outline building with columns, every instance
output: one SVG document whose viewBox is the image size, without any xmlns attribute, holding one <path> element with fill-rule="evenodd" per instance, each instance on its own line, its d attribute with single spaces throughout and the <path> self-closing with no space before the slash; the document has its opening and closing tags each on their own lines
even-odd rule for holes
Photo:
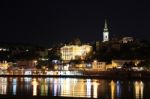
<svg viewBox="0 0 150 99">
<path fill-rule="evenodd" d="M 88 45 L 80 45 L 82 46 L 78 45 L 66 45 L 62 47 L 61 48 L 61 56 L 62 60 L 66 60 L 71 61 L 69 60 L 83 59 L 84 60 L 87 55 L 92 51 L 92 46 Z"/>
</svg>

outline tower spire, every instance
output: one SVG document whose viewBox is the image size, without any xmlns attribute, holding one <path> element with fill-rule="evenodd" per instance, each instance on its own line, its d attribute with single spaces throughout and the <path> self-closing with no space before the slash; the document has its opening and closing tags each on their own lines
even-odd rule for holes
<svg viewBox="0 0 150 99">
<path fill-rule="evenodd" d="M 105 18 L 105 28 L 107 28 L 107 20 Z"/>
<path fill-rule="evenodd" d="M 109 41 L 109 35 L 107 23 L 107 20 L 105 19 L 104 27 L 103 36 L 103 42 L 108 41 Z"/>
<path fill-rule="evenodd" d="M 107 22 L 106 18 L 105 20 L 104 31 L 108 31 Z"/>
</svg>

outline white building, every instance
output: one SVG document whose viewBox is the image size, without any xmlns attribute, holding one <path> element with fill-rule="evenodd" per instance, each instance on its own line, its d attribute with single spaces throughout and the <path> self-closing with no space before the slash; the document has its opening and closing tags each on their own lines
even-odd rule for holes
<svg viewBox="0 0 150 99">
<path fill-rule="evenodd" d="M 70 60 L 81 59 L 85 59 L 85 58 L 89 53 L 90 52 L 92 51 L 92 46 L 88 45 L 80 45 L 82 46 L 76 45 L 66 45 L 62 47 L 61 50 L 61 56 L 62 60 Z"/>
<path fill-rule="evenodd" d="M 133 37 L 123 37 L 122 40 L 123 43 L 133 42 L 134 38 L 133 40 Z"/>
<path fill-rule="evenodd" d="M 103 34 L 103 42 L 109 41 L 109 34 L 107 25 L 107 21 L 105 19 L 105 24 Z"/>
</svg>

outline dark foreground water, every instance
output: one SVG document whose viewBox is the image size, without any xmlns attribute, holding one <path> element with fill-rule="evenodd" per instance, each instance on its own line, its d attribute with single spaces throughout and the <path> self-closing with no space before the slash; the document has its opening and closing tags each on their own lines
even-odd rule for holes
<svg viewBox="0 0 150 99">
<path fill-rule="evenodd" d="M 134 81 L 122 80 L 115 80 L 95 79 L 89 79 L 69 78 L 35 78 L 21 77 L 15 78 L 17 77 L 0 77 L 0 95 L 7 95 L 7 96 L 11 95 L 20 96 L 24 95 L 29 96 L 53 96 L 72 97 L 76 97 L 93 98 L 112 99 L 123 99 L 121 98 L 130 99 L 150 99 L 150 82 L 148 81 L 132 80 Z"/>
</svg>

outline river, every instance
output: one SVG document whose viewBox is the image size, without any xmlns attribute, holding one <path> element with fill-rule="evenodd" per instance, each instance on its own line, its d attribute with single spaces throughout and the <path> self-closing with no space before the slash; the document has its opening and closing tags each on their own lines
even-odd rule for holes
<svg viewBox="0 0 150 99">
<path fill-rule="evenodd" d="M 131 80 L 133 81 L 126 80 L 122 80 L 102 79 L 91 79 L 71 78 L 40 78 L 22 77 L 0 77 L 0 95 L 4 95 L 9 96 L 9 95 L 14 96 L 52 96 L 71 97 L 76 97 L 93 98 L 112 99 L 120 99 L 124 98 L 129 99 L 141 99 L 150 98 L 150 82 L 146 80 L 145 81 L 137 80 Z"/>
</svg>

